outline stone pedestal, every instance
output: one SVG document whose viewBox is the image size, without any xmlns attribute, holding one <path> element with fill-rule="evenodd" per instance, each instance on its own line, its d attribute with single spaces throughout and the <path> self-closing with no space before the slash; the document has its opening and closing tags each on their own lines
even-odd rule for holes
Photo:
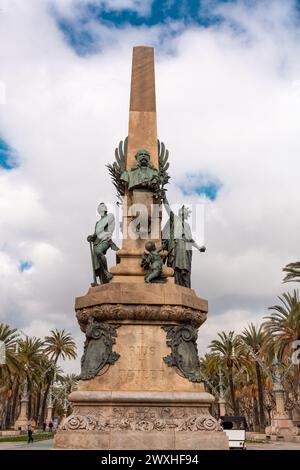
<svg viewBox="0 0 300 470">
<path fill-rule="evenodd" d="M 213 396 L 205 392 L 203 383 L 190 381 L 182 368 L 168 365 L 168 360 L 163 360 L 173 354 L 169 341 L 167 345 L 170 328 L 193 324 L 196 330 L 206 320 L 207 302 L 197 297 L 193 290 L 172 284 L 166 285 L 123 283 L 112 283 L 106 285 L 90 288 L 87 295 L 76 300 L 76 313 L 81 329 L 85 332 L 90 317 L 101 324 L 109 325 L 115 330 L 115 343 L 112 348 L 117 358 L 113 364 L 106 364 L 94 378 L 80 381 L 76 390 L 68 397 L 73 406 L 73 414 L 65 419 L 55 438 L 55 448 L 132 449 L 228 449 L 228 440 L 218 423 L 210 414 L 210 406 L 214 400 Z M 189 326 L 184 332 L 188 343 Z"/>
<path fill-rule="evenodd" d="M 209 414 L 209 405 L 215 400 L 211 395 L 203 391 L 189 392 L 122 391 L 118 392 L 100 391 L 85 391 L 74 392 L 70 398 L 73 402 L 73 414 L 65 420 L 55 439 L 55 448 L 100 449 L 105 450 L 160 449 L 165 450 L 188 449 L 192 450 L 203 449 L 228 449 L 228 441 L 225 433 L 219 430 L 219 423 Z"/>
<path fill-rule="evenodd" d="M 49 423 L 52 422 L 52 416 L 53 408 L 52 401 L 48 403 L 47 410 L 47 416 L 46 421 L 48 427 L 49 425 Z"/>
<path fill-rule="evenodd" d="M 292 437 L 299 435 L 300 431 L 298 427 L 294 425 L 293 421 L 290 418 L 285 410 L 284 397 L 284 390 L 281 384 L 279 383 L 274 385 L 274 390 L 276 405 L 276 410 L 271 420 L 271 425 L 265 428 L 265 432 L 267 436 L 283 437 L 287 438 Z"/>
<path fill-rule="evenodd" d="M 15 423 L 14 428 L 17 432 L 18 431 L 20 427 L 22 431 L 27 431 L 28 423 L 27 411 L 28 409 L 28 400 L 27 396 L 22 398 L 21 403 L 20 413 L 18 418 Z"/>
<path fill-rule="evenodd" d="M 220 397 L 219 400 L 219 410 L 220 416 L 226 416 L 226 402 L 224 398 Z"/>
</svg>

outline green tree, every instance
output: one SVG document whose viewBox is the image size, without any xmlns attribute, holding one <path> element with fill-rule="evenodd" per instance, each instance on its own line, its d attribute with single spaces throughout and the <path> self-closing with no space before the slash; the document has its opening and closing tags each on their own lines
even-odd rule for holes
<svg viewBox="0 0 300 470">
<path fill-rule="evenodd" d="M 252 349 L 255 354 L 261 355 L 266 344 L 266 339 L 267 335 L 262 325 L 256 327 L 252 322 L 248 327 L 243 330 L 241 337 L 244 342 Z M 259 415 L 259 421 L 260 429 L 264 431 L 265 425 L 264 398 L 263 375 L 258 361 L 253 358 L 246 349 L 245 353 L 250 361 L 250 362 L 254 362 L 256 377 L 258 393 Z"/>
<path fill-rule="evenodd" d="M 16 390 L 15 381 L 20 371 L 19 363 L 17 355 L 17 341 L 19 336 L 17 330 L 12 328 L 4 323 L 0 323 L 0 341 L 4 343 L 4 363 L 0 365 L 0 387 L 3 404 L 1 407 L 1 415 L 0 417 L 1 425 L 8 429 L 10 425 L 12 406 L 12 399 L 13 395 Z"/>
<path fill-rule="evenodd" d="M 76 345 L 70 333 L 68 333 L 64 330 L 54 329 L 56 330 L 51 330 L 51 335 L 45 337 L 45 344 L 44 351 L 52 362 L 55 367 L 59 359 L 75 359 L 77 356 Z M 50 375 L 50 378 L 47 378 L 45 390 L 43 398 L 41 416 L 41 423 L 44 421 L 45 415 L 46 406 L 51 383 L 53 380 L 53 371 Z"/>
<path fill-rule="evenodd" d="M 227 374 L 230 391 L 231 401 L 233 409 L 234 414 L 237 415 L 238 413 L 238 404 L 235 397 L 235 393 L 234 380 L 233 376 L 234 374 L 234 370 L 241 367 L 243 360 L 242 356 L 238 354 L 239 348 L 239 342 L 233 331 L 229 331 L 228 334 L 223 331 L 218 334 L 219 339 L 215 339 L 210 343 L 209 347 L 212 353 L 212 360 L 216 361 L 216 367 L 221 366 L 222 370 L 226 370 Z"/>
<path fill-rule="evenodd" d="M 284 282 L 300 282 L 300 262 L 289 263 L 284 269 L 283 267 L 283 272 L 287 273 L 284 278 L 283 281 Z"/>
<path fill-rule="evenodd" d="M 29 418 L 33 417 L 33 400 L 37 388 L 36 386 L 39 382 L 39 378 L 41 374 L 43 364 L 47 358 L 43 350 L 43 343 L 41 339 L 34 337 L 26 337 L 26 340 L 19 340 L 19 359 L 23 369 L 25 376 L 27 380 L 28 388 L 28 416 Z"/>
<path fill-rule="evenodd" d="M 291 293 L 285 293 L 279 297 L 281 304 L 270 307 L 271 312 L 270 316 L 265 317 L 267 321 L 263 323 L 266 330 L 270 335 L 269 338 L 269 342 L 272 347 L 274 347 L 280 359 L 285 359 L 286 357 L 290 357 L 292 350 L 292 343 L 296 340 L 300 340 L 300 310 L 299 293 L 296 289 Z"/>
</svg>

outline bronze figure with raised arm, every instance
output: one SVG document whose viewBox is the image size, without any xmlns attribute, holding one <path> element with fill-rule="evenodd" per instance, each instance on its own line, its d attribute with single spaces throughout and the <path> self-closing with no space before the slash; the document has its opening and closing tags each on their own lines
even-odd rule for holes
<svg viewBox="0 0 300 470">
<path fill-rule="evenodd" d="M 175 283 L 182 286 L 190 288 L 191 284 L 192 247 L 194 247 L 201 252 L 205 252 L 205 246 L 199 246 L 193 238 L 190 226 L 187 221 L 190 211 L 183 205 L 179 210 L 177 215 L 172 211 L 166 196 L 164 196 L 163 202 L 169 217 L 169 219 L 162 231 L 163 246 L 168 252 L 167 261 L 167 265 L 174 269 L 174 273 Z"/>
</svg>

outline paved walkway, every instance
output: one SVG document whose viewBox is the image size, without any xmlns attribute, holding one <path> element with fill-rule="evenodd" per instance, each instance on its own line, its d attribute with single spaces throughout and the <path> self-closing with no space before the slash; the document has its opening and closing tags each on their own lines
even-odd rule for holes
<svg viewBox="0 0 300 470">
<path fill-rule="evenodd" d="M 53 449 L 53 439 L 48 439 L 50 440 L 37 441 L 32 444 L 27 444 L 27 442 L 0 442 L 0 451 L 3 450 L 46 450 Z M 254 444 L 247 443 L 247 449 L 250 450 L 300 450 L 300 443 L 286 442 L 281 441 L 277 442 L 263 443 L 252 443 Z"/>
<path fill-rule="evenodd" d="M 252 443 L 247 443 L 247 449 L 250 450 L 300 450 L 300 443 L 291 442 L 277 441 L 270 441 L 272 442 L 264 443 L 256 443 L 250 444 Z"/>
<path fill-rule="evenodd" d="M 46 439 L 48 440 L 38 441 L 34 441 L 33 443 L 29 444 L 26 442 L 1 442 L 0 440 L 0 451 L 3 450 L 45 450 L 52 449 L 53 447 L 53 439 Z"/>
</svg>

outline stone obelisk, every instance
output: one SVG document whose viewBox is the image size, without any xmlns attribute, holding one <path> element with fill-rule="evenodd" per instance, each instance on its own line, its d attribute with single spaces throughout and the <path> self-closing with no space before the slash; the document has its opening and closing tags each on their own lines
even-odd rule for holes
<svg viewBox="0 0 300 470">
<path fill-rule="evenodd" d="M 151 162 L 154 167 L 159 168 L 158 157 L 157 132 L 155 84 L 154 57 L 154 49 L 150 47 L 133 47 L 129 118 L 128 135 L 128 144 L 126 160 L 126 170 L 130 170 L 135 164 L 135 156 L 138 150 L 144 148 L 149 151 Z M 126 189 L 123 207 L 123 230 L 124 236 L 122 248 L 117 254 L 121 262 L 110 270 L 114 275 L 112 282 L 123 282 L 126 275 L 126 282 L 144 282 L 144 272 L 140 266 L 141 255 L 144 251 L 145 237 L 137 238 L 130 236 L 130 223 L 132 219 L 132 207 L 142 205 L 147 209 L 149 224 L 149 232 L 152 231 L 152 238 L 159 246 L 161 235 L 161 207 L 153 204 L 153 195 L 151 191 L 130 191 Z M 174 273 L 170 268 L 164 266 L 164 274 L 169 277 Z M 158 208 L 155 212 L 152 207 Z"/>
<path fill-rule="evenodd" d="M 135 162 L 135 154 L 140 148 L 144 148 L 148 149 L 154 166 L 158 167 L 157 138 L 156 105 L 155 86 L 154 59 L 154 49 L 150 47 L 133 47 L 131 85 L 130 104 L 129 119 L 129 127 L 128 134 L 129 136 L 127 158 L 127 169 L 131 168 Z"/>
<path fill-rule="evenodd" d="M 207 301 L 197 296 L 194 290 L 174 283 L 172 268 L 165 268 L 166 283 L 144 283 L 144 273 L 140 265 L 146 239 L 138 237 L 123 239 L 122 247 L 117 253 L 121 263 L 111 269 L 114 277 L 111 282 L 90 288 L 86 295 L 77 298 L 75 304 L 76 315 L 81 329 L 86 335 L 85 351 L 82 361 L 81 379 L 76 390 L 68 396 L 73 406 L 72 415 L 66 418 L 57 433 L 54 444 L 58 448 L 110 449 L 228 449 L 228 440 L 218 423 L 210 414 L 210 407 L 215 398 L 205 391 L 198 369 L 197 330 L 206 319 Z M 154 69 L 154 50 L 149 47 L 135 47 L 133 53 L 128 144 L 125 169 L 130 170 L 135 166 L 136 153 L 140 148 L 149 151 L 152 167 L 159 167 L 157 139 Z M 125 196 L 128 200 L 123 208 L 123 229 L 129 225 L 132 219 L 130 209 L 134 202 L 146 206 L 151 224 L 156 223 L 151 216 L 153 197 L 152 191 L 130 191 L 126 189 Z M 160 211 L 155 216 L 160 227 Z M 160 229 L 156 240 L 161 238 Z"/>
</svg>

